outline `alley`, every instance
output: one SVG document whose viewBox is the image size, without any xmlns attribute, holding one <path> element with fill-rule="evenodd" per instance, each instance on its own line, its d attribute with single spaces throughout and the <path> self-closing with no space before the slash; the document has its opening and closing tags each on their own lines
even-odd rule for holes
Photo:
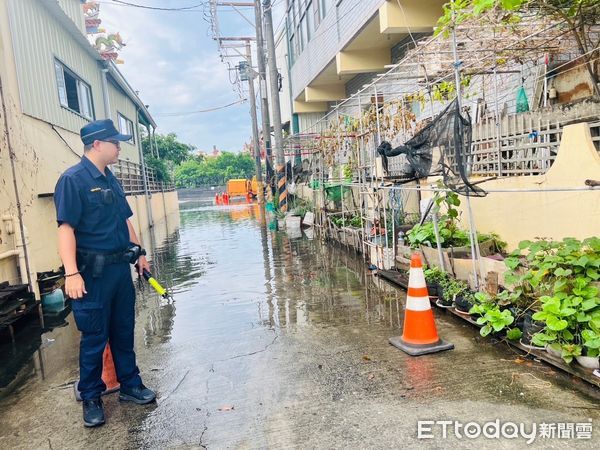
<svg viewBox="0 0 600 450">
<path fill-rule="evenodd" d="M 597 398 L 586 386 L 539 362 L 524 359 L 504 344 L 481 339 L 476 329 L 436 309 L 439 333 L 457 347 L 450 352 L 411 358 L 388 344 L 389 337 L 400 333 L 405 293 L 372 276 L 358 256 L 306 236 L 294 237 L 262 227 L 257 205 L 215 207 L 208 199 L 181 202 L 180 229 L 168 232 L 152 256 L 157 273 L 174 289 L 174 303 L 165 302 L 143 285 L 138 293 L 136 345 L 143 380 L 158 392 L 157 404 L 143 407 L 119 403 L 117 395 L 105 397 L 107 424 L 99 429 L 83 429 L 80 406 L 73 398 L 72 382 L 78 377 L 77 352 L 78 334 L 71 315 L 37 340 L 27 339 L 26 333 L 35 334 L 34 324 L 14 346 L 3 342 L 0 348 L 0 448 L 350 448 L 409 448 L 425 444 L 417 439 L 417 420 L 506 421 L 530 423 L 584 422 L 599 418 Z M 437 430 L 436 447 L 481 447 L 481 441 L 459 440 L 451 432 L 446 443 Z M 558 439 L 536 441 L 532 447 L 558 448 L 562 442 Z M 569 444 L 592 448 L 594 440 L 573 440 Z M 482 445 L 502 447 L 517 441 L 496 440 Z"/>
</svg>

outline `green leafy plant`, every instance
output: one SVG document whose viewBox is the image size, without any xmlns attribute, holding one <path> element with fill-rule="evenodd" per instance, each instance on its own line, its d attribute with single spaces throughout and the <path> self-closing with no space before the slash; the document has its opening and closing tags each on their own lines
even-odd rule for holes
<svg viewBox="0 0 600 450">
<path fill-rule="evenodd" d="M 499 333 L 506 329 L 507 331 L 507 339 L 516 340 L 520 338 L 522 334 L 521 330 L 515 327 L 509 329 L 509 326 L 512 325 L 515 319 L 510 310 L 506 309 L 501 309 L 499 305 L 495 302 L 493 298 L 484 293 L 479 292 L 474 295 L 475 304 L 468 313 L 479 316 L 476 321 L 478 325 L 482 325 L 480 332 L 481 336 L 487 336 L 493 332 Z"/>
<path fill-rule="evenodd" d="M 470 239 L 468 231 L 458 228 L 458 220 L 460 213 L 457 208 L 461 203 L 460 199 L 456 193 L 451 192 L 436 193 L 434 200 L 436 212 L 445 211 L 438 219 L 438 231 L 442 248 L 459 247 L 464 247 L 470 245 Z M 417 248 L 422 245 L 433 247 L 437 247 L 437 242 L 435 234 L 434 226 L 432 222 L 427 222 L 422 225 L 418 224 L 406 233 L 407 238 L 409 245 L 413 248 Z M 506 242 L 503 242 L 497 234 L 487 234 L 477 233 L 477 239 L 479 243 L 492 240 L 497 251 L 503 251 L 506 247 Z"/>
<path fill-rule="evenodd" d="M 347 181 L 351 181 L 353 177 L 353 172 L 352 168 L 350 164 L 346 164 L 343 168 L 343 175 L 345 180 Z"/>
<path fill-rule="evenodd" d="M 594 357 L 598 357 L 600 354 L 600 332 L 594 331 L 590 329 L 585 329 L 581 333 L 583 341 L 584 350 L 587 356 Z"/>
<path fill-rule="evenodd" d="M 351 215 L 341 216 L 331 216 L 330 219 L 333 225 L 339 228 L 343 227 L 347 227 L 360 228 L 361 226 L 361 220 L 360 216 L 356 215 Z"/>
<path fill-rule="evenodd" d="M 468 287 L 466 283 L 462 281 L 459 281 L 451 279 L 444 288 L 444 297 L 448 299 L 454 299 L 455 296 L 464 294 L 468 291 Z"/>
<path fill-rule="evenodd" d="M 512 297 L 528 298 L 539 306 L 539 311 L 532 315 L 533 319 L 544 323 L 544 329 L 533 336 L 532 341 L 535 345 L 542 346 L 548 345 L 560 352 L 564 361 L 570 363 L 574 356 L 579 356 L 584 348 L 589 349 L 594 355 L 597 343 L 600 348 L 600 341 L 596 341 L 595 337 L 600 331 L 600 304 L 599 289 L 593 284 L 600 279 L 600 238 L 593 237 L 582 241 L 567 237 L 561 241 L 552 241 L 545 239 L 521 242 L 518 249 L 505 261 L 510 270 L 504 278 L 515 287 Z"/>
<path fill-rule="evenodd" d="M 431 284 L 444 282 L 450 278 L 449 274 L 437 267 L 428 267 L 423 270 L 425 277 L 427 283 Z"/>
<path fill-rule="evenodd" d="M 292 197 L 292 198 L 288 206 L 290 211 L 296 216 L 305 217 L 306 213 L 314 209 L 312 204 L 310 201 L 303 199 L 299 197 Z"/>
</svg>

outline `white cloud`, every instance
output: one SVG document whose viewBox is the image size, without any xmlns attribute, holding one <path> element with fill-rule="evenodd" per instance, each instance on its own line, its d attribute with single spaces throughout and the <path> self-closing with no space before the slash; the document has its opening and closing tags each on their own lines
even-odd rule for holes
<svg viewBox="0 0 600 450">
<path fill-rule="evenodd" d="M 119 31 L 127 45 L 120 53 L 120 58 L 126 62 L 120 69 L 146 104 L 150 105 L 151 113 L 162 113 L 185 112 L 205 109 L 229 103 L 239 99 L 229 80 L 227 66 L 219 60 L 216 44 L 208 34 L 209 26 L 200 13 L 162 12 L 112 5 L 104 0 L 101 4 L 100 18 L 104 21 L 102 26 L 110 32 Z M 211 149 L 213 144 L 220 148 L 238 151 L 251 135 L 251 123 L 247 102 L 227 109 L 205 114 L 197 114 L 175 117 L 155 116 L 161 133 L 175 132 L 181 140 L 202 149 Z M 247 24 L 233 13 L 219 15 L 220 25 L 235 35 L 246 35 L 254 33 Z M 180 1 L 167 0 L 152 2 L 148 1 L 143 4 L 159 6 L 183 6 Z M 235 65 L 235 59 L 229 59 L 230 64 Z"/>
</svg>

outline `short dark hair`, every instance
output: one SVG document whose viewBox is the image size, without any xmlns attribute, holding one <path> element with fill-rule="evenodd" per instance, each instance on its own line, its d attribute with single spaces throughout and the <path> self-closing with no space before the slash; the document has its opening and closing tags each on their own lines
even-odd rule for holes
<svg viewBox="0 0 600 450">
<path fill-rule="evenodd" d="M 93 143 L 89 144 L 84 145 L 84 152 L 86 152 L 90 151 L 93 147 Z"/>
</svg>

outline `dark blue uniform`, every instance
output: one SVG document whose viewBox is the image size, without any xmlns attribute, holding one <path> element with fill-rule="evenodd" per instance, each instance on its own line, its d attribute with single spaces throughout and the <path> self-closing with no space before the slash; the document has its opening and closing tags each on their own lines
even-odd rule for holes
<svg viewBox="0 0 600 450">
<path fill-rule="evenodd" d="M 82 333 L 80 345 L 80 379 L 78 387 L 83 400 L 98 398 L 106 387 L 101 379 L 103 354 L 107 341 L 109 341 L 119 382 L 123 387 L 136 387 L 142 384 L 133 351 L 135 308 L 135 293 L 129 262 L 117 262 L 105 265 L 100 274 L 93 275 L 92 267 L 86 266 L 82 273 L 87 293 L 82 299 L 72 301 L 73 314 L 78 328 Z M 106 176 L 84 155 L 80 163 L 68 169 L 61 177 L 56 186 L 54 197 L 58 224 L 66 223 L 74 227 L 77 250 L 106 254 L 113 254 L 126 250 L 130 241 L 127 220 L 133 214 L 126 200 L 123 189 L 110 170 L 106 169 Z M 78 265 L 81 271 L 81 264 L 78 260 Z"/>
</svg>

